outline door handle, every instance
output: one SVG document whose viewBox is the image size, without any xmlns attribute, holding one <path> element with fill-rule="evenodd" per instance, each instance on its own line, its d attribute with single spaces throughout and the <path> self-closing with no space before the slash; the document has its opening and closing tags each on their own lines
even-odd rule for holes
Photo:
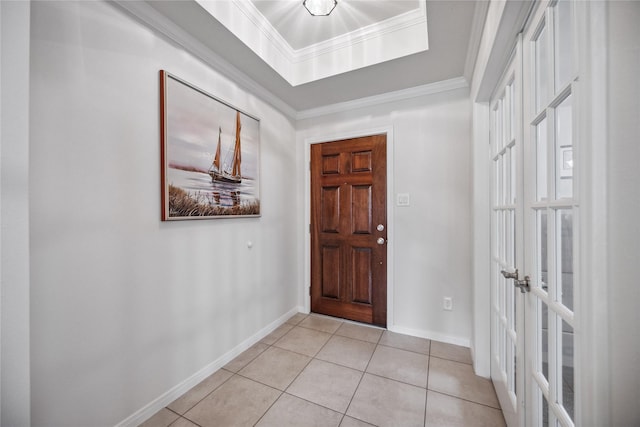
<svg viewBox="0 0 640 427">
<path fill-rule="evenodd" d="M 530 292 L 530 276 L 525 276 L 523 280 L 520 280 L 519 277 L 518 269 L 516 269 L 515 272 L 508 272 L 505 270 L 501 270 L 501 274 L 507 279 L 514 279 L 514 285 L 520 289 L 521 293 Z"/>
<path fill-rule="evenodd" d="M 385 243 L 385 239 L 383 237 L 379 237 L 376 242 L 377 242 L 378 245 L 383 245 Z"/>
</svg>

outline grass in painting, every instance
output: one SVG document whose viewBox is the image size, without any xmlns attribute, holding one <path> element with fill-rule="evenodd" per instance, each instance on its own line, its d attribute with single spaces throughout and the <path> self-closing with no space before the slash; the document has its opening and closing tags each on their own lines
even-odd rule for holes
<svg viewBox="0 0 640 427">
<path fill-rule="evenodd" d="M 214 216 L 243 215 L 259 215 L 260 205 L 259 201 L 252 202 L 230 207 L 212 206 L 212 200 L 207 195 L 199 194 L 195 197 L 180 188 L 169 185 L 169 217 Z"/>
</svg>

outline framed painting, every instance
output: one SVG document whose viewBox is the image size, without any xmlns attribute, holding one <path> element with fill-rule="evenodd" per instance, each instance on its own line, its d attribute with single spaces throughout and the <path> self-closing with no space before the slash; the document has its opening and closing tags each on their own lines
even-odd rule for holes
<svg viewBox="0 0 640 427">
<path fill-rule="evenodd" d="M 162 217 L 162 221 L 173 220 L 201 219 L 260 216 L 260 161 L 259 120 L 241 111 L 210 94 L 161 69 L 160 74 Z"/>
</svg>

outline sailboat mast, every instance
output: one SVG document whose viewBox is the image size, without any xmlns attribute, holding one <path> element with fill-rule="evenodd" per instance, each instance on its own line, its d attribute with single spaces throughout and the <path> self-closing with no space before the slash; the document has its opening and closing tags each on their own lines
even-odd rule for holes
<svg viewBox="0 0 640 427">
<path fill-rule="evenodd" d="M 217 171 L 221 171 L 220 164 L 221 144 L 221 127 L 219 127 L 219 135 L 217 147 L 216 152 L 213 163 Z"/>
<path fill-rule="evenodd" d="M 237 177 L 241 177 L 241 136 L 240 138 L 241 128 L 240 114 L 237 110 L 236 123 L 236 138 L 233 157 L 232 170 L 232 176 Z"/>
</svg>

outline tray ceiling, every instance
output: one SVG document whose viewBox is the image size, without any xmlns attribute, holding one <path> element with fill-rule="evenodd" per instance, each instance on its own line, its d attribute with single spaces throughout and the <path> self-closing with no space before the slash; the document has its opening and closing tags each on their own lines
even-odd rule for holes
<svg viewBox="0 0 640 427">
<path fill-rule="evenodd" d="M 434 1 L 406 0 L 340 0 L 334 12 L 329 17 L 310 17 L 299 0 L 178 0 L 156 1 L 149 0 L 142 2 L 117 1 L 125 8 L 166 33 L 168 19 L 175 27 L 169 36 L 189 48 L 188 44 L 197 45 L 196 51 L 209 50 L 213 56 L 228 63 L 226 74 L 258 85 L 298 112 L 385 94 L 417 88 L 449 81 L 469 79 L 475 58 L 488 3 L 483 1 L 450 0 Z M 335 56 L 339 61 L 324 60 Z"/>
</svg>

